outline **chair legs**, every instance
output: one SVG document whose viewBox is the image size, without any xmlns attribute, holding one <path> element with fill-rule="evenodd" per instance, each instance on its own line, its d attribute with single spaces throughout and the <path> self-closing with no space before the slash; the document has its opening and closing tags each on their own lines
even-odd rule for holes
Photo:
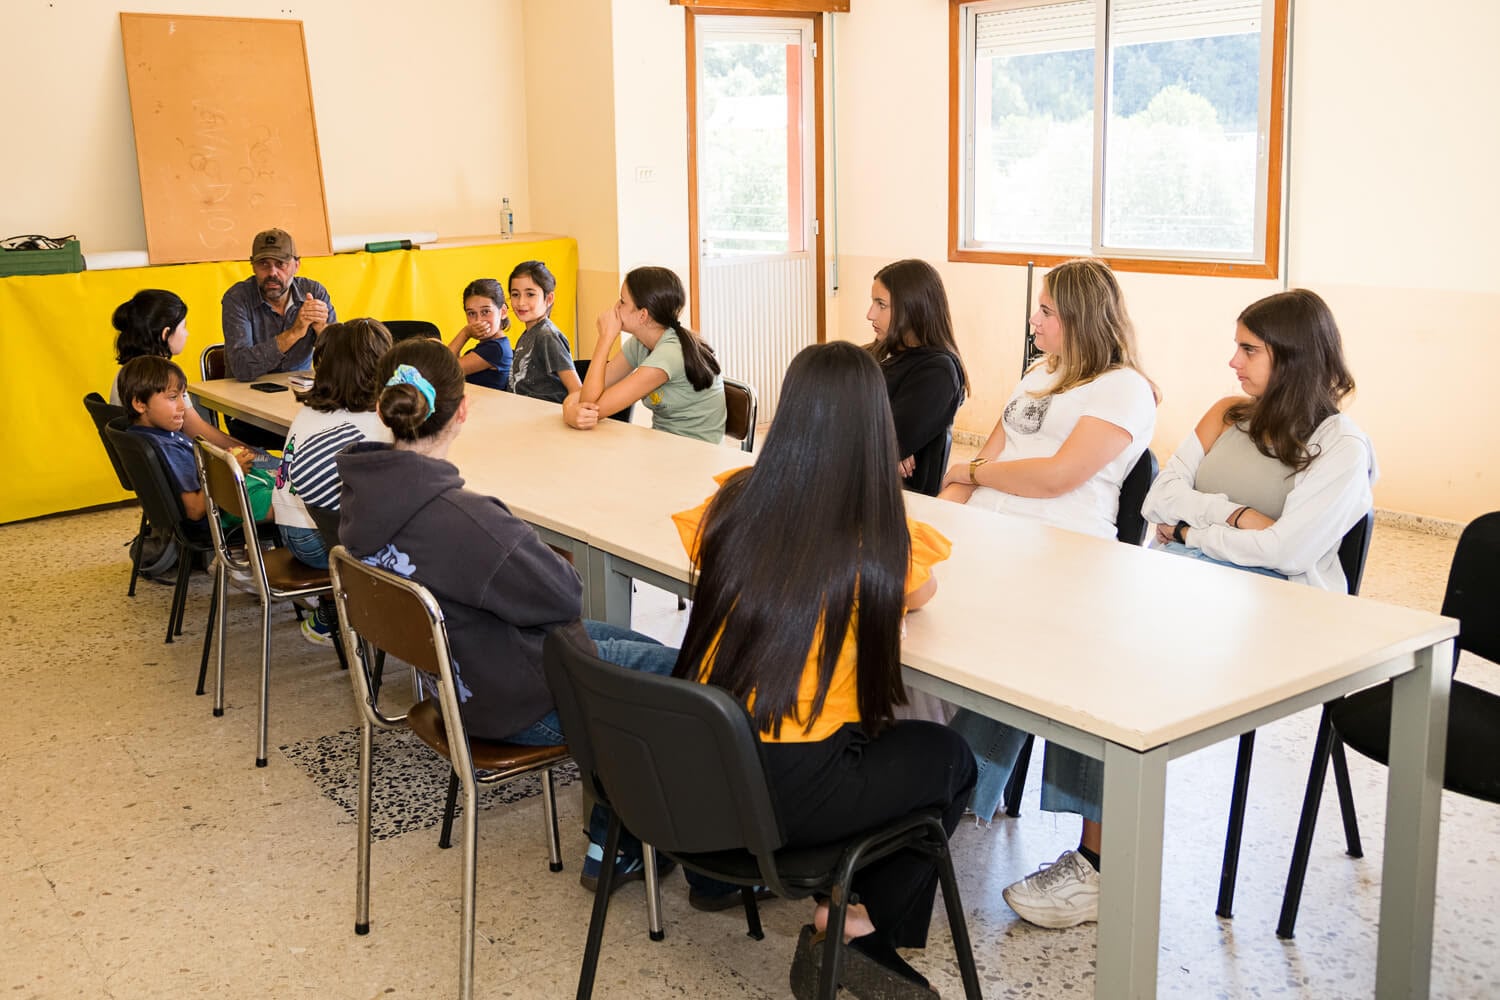
<svg viewBox="0 0 1500 1000">
<path fill-rule="evenodd" d="M 209 607 L 209 612 L 204 634 L 200 671 L 198 676 L 195 694 L 201 696 L 205 694 L 205 685 L 208 666 L 210 648 L 215 634 L 215 628 L 218 616 L 220 579 L 216 572 L 214 577 L 213 590 Z"/>
<path fill-rule="evenodd" d="M 261 663 L 261 678 L 259 708 L 259 721 L 256 767 L 262 768 L 267 766 L 269 677 L 270 663 L 270 617 L 271 605 L 269 601 L 262 601 L 261 616 L 262 620 Z"/>
<path fill-rule="evenodd" d="M 464 803 L 464 814 L 462 818 L 463 856 L 461 919 L 460 1000 L 472 1000 L 475 952 L 477 853 L 477 793 L 472 771 L 460 777 Z"/>
<path fill-rule="evenodd" d="M 224 713 L 224 682 L 226 653 L 225 648 L 226 637 L 228 576 L 227 569 L 221 559 L 216 563 L 215 576 L 215 589 L 218 607 L 215 639 L 216 649 L 215 695 L 212 713 L 216 717 L 221 717 Z"/>
<path fill-rule="evenodd" d="M 650 845 L 642 842 L 642 860 L 645 874 L 648 926 L 648 935 L 652 941 L 658 942 L 663 940 L 665 936 L 662 913 L 659 874 L 655 850 Z"/>
<path fill-rule="evenodd" d="M 549 767 L 543 770 L 539 778 L 542 790 L 544 817 L 548 829 L 549 871 L 556 873 L 564 870 L 561 857 L 553 769 Z"/>
<path fill-rule="evenodd" d="M 149 527 L 146 514 L 143 509 L 137 535 L 131 546 L 132 554 L 132 567 L 128 590 L 128 596 L 135 597 L 137 579 L 140 574 L 140 567 L 145 541 L 149 531 Z"/>
<path fill-rule="evenodd" d="M 181 635 L 188 587 L 188 578 L 191 572 L 190 561 L 185 552 L 179 556 L 178 572 L 172 598 L 166 632 L 165 643 L 173 643 L 175 635 Z"/>
<path fill-rule="evenodd" d="M 1220 885 L 1216 913 L 1219 917 L 1227 919 L 1233 917 L 1233 901 L 1237 877 L 1237 869 L 1245 814 L 1248 796 L 1248 786 L 1256 732 L 1252 730 L 1241 735 L 1239 742 L 1231 803 L 1222 864 Z"/>
<path fill-rule="evenodd" d="M 1334 738 L 1329 709 L 1324 706 L 1316 737 L 1312 761 L 1281 910 L 1276 932 L 1281 939 L 1291 939 L 1294 935 L 1295 924 L 1306 873 L 1312 838 Z"/>
<path fill-rule="evenodd" d="M 1332 736 L 1331 758 L 1340 805 L 1346 840 L 1346 852 L 1351 858 L 1363 858 L 1362 846 L 1357 817 L 1354 809 L 1352 790 L 1344 744 L 1335 732 Z"/>
<path fill-rule="evenodd" d="M 355 932 L 359 935 L 369 934 L 369 906 L 371 831 L 371 818 L 373 727 L 367 719 L 361 723 L 358 780 L 357 819 L 358 834 L 357 847 L 357 872 Z"/>
<path fill-rule="evenodd" d="M 460 782 L 456 770 L 450 770 L 450 778 L 445 801 L 443 817 L 438 845 L 442 849 L 447 849 L 451 847 L 451 832 L 455 813 Z"/>
<path fill-rule="evenodd" d="M 1035 734 L 1028 734 L 1014 764 L 1004 792 L 1004 804 L 1006 816 L 1014 818 L 1020 817 L 1020 805 L 1025 789 L 1030 759 L 1034 748 Z"/>
<path fill-rule="evenodd" d="M 590 1000 L 596 973 L 597 965 L 608 908 L 615 875 L 615 859 L 618 849 L 622 825 L 617 815 L 611 811 L 603 852 L 603 857 L 594 900 L 578 987 L 576 993 L 577 1000 Z"/>
<path fill-rule="evenodd" d="M 956 876 L 946 836 L 935 819 L 936 835 L 941 837 L 940 846 L 936 853 L 937 868 L 957 961 L 965 991 L 966 1000 L 981 1000 L 982 995 L 958 888 Z"/>
</svg>

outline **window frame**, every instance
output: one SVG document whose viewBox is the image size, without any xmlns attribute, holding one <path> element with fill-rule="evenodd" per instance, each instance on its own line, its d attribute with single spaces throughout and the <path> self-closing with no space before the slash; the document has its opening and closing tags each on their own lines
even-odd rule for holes
<svg viewBox="0 0 1500 1000">
<path fill-rule="evenodd" d="M 1288 24 L 1290 0 L 1271 0 L 1273 11 L 1271 23 L 1272 42 L 1269 68 L 1270 98 L 1264 189 L 1257 191 L 1257 201 L 1265 207 L 1259 223 L 1263 251 L 1260 259 L 1218 259 L 1164 251 L 1159 254 L 1141 251 L 1125 252 L 1094 246 L 1088 253 L 1102 257 L 1114 270 L 1172 274 L 1267 279 L 1279 278 L 1283 246 L 1282 222 L 1285 206 L 1283 184 L 1286 149 Z M 972 60 L 964 50 L 965 8 L 978 6 L 988 0 L 949 0 L 949 207 L 948 260 L 957 262 L 1052 266 L 1072 258 L 1077 254 L 1002 250 L 966 246 L 966 167 L 968 151 L 967 117 L 971 98 L 966 93 L 973 71 Z M 1102 134 L 1108 118 L 1108 104 L 1097 98 L 1107 87 L 1107 47 L 1108 1 L 1098 0 L 1102 15 L 1096 30 L 1096 70 L 1096 100 L 1092 211 L 1096 238 L 1103 194 Z"/>
</svg>

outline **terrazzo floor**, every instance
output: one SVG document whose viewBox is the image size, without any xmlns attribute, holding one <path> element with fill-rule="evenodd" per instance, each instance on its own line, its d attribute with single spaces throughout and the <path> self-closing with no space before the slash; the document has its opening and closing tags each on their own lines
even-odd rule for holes
<svg viewBox="0 0 1500 1000">
<path fill-rule="evenodd" d="M 124 596 L 136 511 L 119 509 L 0 527 L 0 581 L 7 596 L 0 667 L 7 708 L 0 738 L 0 998 L 75 998 L 443 998 L 457 993 L 459 853 L 439 850 L 424 789 L 442 783 L 410 778 L 373 853 L 372 931 L 353 934 L 355 821 L 336 799 L 338 742 L 356 723 L 349 684 L 332 653 L 304 643 L 289 609 L 274 612 L 270 766 L 254 768 L 256 610 L 248 597 L 233 596 L 226 715 L 213 719 L 208 700 L 193 694 L 210 583 L 201 573 L 193 581 L 184 635 L 171 646 L 161 642 L 171 588 L 142 582 L 134 599 Z M 1296 941 L 1279 942 L 1274 927 L 1316 716 L 1310 711 L 1260 731 L 1234 920 L 1217 919 L 1213 907 L 1234 753 L 1227 743 L 1171 764 L 1158 992 L 1166 997 L 1365 997 L 1372 994 L 1385 778 L 1383 769 L 1350 756 L 1367 856 L 1345 858 L 1331 794 L 1326 795 Z M 548 873 L 538 797 L 488 807 L 480 817 L 478 997 L 571 997 L 592 900 L 575 879 L 583 848 L 578 795 L 570 789 L 559 795 L 566 871 Z M 706 915 L 689 909 L 680 875 L 665 884 L 666 941 L 647 940 L 642 886 L 623 887 L 611 912 L 596 997 L 784 998 L 797 929 L 809 918 L 806 904 L 765 904 L 766 940 L 749 940 L 737 911 Z M 1035 768 L 1021 819 L 960 826 L 953 844 L 987 998 L 1089 997 L 1093 992 L 1094 926 L 1047 932 L 1021 924 L 1000 899 L 1003 886 L 1076 842 L 1079 821 L 1038 812 Z M 1497 837 L 1500 813 L 1493 807 L 1449 795 L 1444 799 L 1432 995 L 1443 997 L 1500 997 Z M 1364 592 L 1375 599 L 1433 609 L 1439 605 L 1454 541 L 1380 524 L 1374 537 Z M 940 907 L 930 947 L 911 957 L 947 998 L 962 996 Z M 635 626 L 669 641 L 679 637 L 686 618 L 668 595 L 641 587 Z M 1500 689 L 1500 669 L 1472 662 L 1460 669 L 1469 682 Z M 414 757 L 415 749 L 384 742 L 381 748 Z"/>
</svg>

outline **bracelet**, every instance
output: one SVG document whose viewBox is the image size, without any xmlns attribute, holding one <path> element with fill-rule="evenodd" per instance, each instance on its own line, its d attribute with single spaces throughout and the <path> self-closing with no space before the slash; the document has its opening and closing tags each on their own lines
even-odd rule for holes
<svg viewBox="0 0 1500 1000">
<path fill-rule="evenodd" d="M 1232 513 L 1226 523 L 1231 527 L 1238 529 L 1238 521 L 1249 507 L 1241 506 Z"/>
<path fill-rule="evenodd" d="M 976 486 L 980 485 L 977 481 L 977 472 L 980 467 L 988 463 L 989 459 L 981 458 L 975 458 L 968 463 L 969 478 L 971 485 Z"/>
</svg>

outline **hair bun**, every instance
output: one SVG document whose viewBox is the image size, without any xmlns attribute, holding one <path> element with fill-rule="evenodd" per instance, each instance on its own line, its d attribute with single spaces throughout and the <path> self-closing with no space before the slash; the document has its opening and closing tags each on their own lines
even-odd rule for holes
<svg viewBox="0 0 1500 1000">
<path fill-rule="evenodd" d="M 398 439 L 410 441 L 418 437 L 418 431 L 431 413 L 426 399 L 414 385 L 401 383 L 384 387 L 379 399 L 378 411 L 382 421 Z"/>
</svg>

